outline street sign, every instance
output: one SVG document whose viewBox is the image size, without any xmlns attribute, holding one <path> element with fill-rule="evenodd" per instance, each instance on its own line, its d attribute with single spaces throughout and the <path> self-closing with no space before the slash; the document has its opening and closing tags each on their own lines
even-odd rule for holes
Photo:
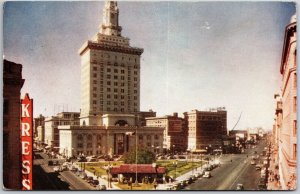
<svg viewBox="0 0 300 194">
<path fill-rule="evenodd" d="M 24 99 L 22 100 L 21 98 L 21 133 L 20 131 L 21 139 L 22 163 L 22 190 L 32 190 L 32 176 L 33 148 L 33 99 L 30 99 L 28 94 L 26 92 Z"/>
</svg>

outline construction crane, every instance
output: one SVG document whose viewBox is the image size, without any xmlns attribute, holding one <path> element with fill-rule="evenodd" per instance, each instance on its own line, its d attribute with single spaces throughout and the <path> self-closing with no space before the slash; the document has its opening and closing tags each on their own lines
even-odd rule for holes
<svg viewBox="0 0 300 194">
<path fill-rule="evenodd" d="M 237 125 L 240 120 L 241 116 L 242 116 L 242 112 L 241 112 L 239 117 L 235 125 L 234 126 L 231 130 L 231 131 L 234 130 L 234 129 Z"/>
</svg>

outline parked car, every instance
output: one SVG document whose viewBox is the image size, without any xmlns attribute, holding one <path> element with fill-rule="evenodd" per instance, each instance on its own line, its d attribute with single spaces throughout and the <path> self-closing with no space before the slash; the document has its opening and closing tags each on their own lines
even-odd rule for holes
<svg viewBox="0 0 300 194">
<path fill-rule="evenodd" d="M 107 190 L 106 185 L 100 185 L 100 190 Z"/>
<path fill-rule="evenodd" d="M 211 173 L 209 171 L 205 171 L 203 177 L 206 178 L 210 178 L 211 177 Z"/>
<path fill-rule="evenodd" d="M 260 165 L 256 165 L 255 168 L 257 170 L 261 170 L 261 166 Z"/>
<path fill-rule="evenodd" d="M 91 176 L 87 176 L 86 180 L 87 180 L 88 183 L 92 183 L 93 179 L 93 177 Z"/>
<path fill-rule="evenodd" d="M 79 169 L 74 166 L 72 166 L 71 169 L 72 172 L 77 172 L 78 170 Z"/>
<path fill-rule="evenodd" d="M 187 180 L 186 178 L 187 184 L 191 184 L 193 181 L 193 179 L 191 175 Z"/>
<path fill-rule="evenodd" d="M 59 172 L 60 171 L 60 167 L 58 166 L 56 166 L 53 168 L 54 172 Z"/>
<path fill-rule="evenodd" d="M 48 166 L 52 166 L 53 165 L 53 161 L 51 160 L 49 161 L 48 162 Z"/>
<path fill-rule="evenodd" d="M 199 171 L 201 172 L 196 173 L 196 177 L 199 178 L 205 173 L 203 171 Z"/>
<path fill-rule="evenodd" d="M 244 190 L 244 188 L 243 184 L 237 184 L 237 186 L 236 190 Z"/>
<path fill-rule="evenodd" d="M 267 185 L 265 184 L 258 184 L 257 189 L 258 190 L 267 190 Z"/>
<path fill-rule="evenodd" d="M 188 183 L 187 180 L 184 180 L 180 182 L 182 186 L 183 187 L 187 186 Z"/>
<path fill-rule="evenodd" d="M 93 158 L 91 158 L 87 160 L 89 161 L 87 162 L 97 162 L 97 159 Z"/>
<path fill-rule="evenodd" d="M 253 165 L 255 165 L 256 164 L 255 160 L 251 160 L 250 164 Z"/>
</svg>

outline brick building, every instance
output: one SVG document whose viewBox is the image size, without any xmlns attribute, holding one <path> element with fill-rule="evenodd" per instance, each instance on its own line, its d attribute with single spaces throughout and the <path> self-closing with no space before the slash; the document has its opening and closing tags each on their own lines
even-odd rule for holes
<svg viewBox="0 0 300 194">
<path fill-rule="evenodd" d="M 25 80 L 22 77 L 22 65 L 10 61 L 4 60 L 3 79 L 3 184 L 6 189 L 21 189 L 21 155 L 20 132 L 20 92 Z"/>
<path fill-rule="evenodd" d="M 213 150 L 217 150 L 222 149 L 223 143 L 223 136 L 227 136 L 227 111 L 223 108 L 219 108 L 217 109 L 213 109 L 209 111 L 203 111 L 193 110 L 190 112 L 185 113 L 185 117 L 188 122 L 188 150 L 206 150 L 211 153 Z"/>
<path fill-rule="evenodd" d="M 290 24 L 288 24 L 285 30 L 284 41 L 282 53 L 282 59 L 280 68 L 280 72 L 282 76 L 281 94 L 282 100 L 282 127 L 280 131 L 279 144 L 279 166 L 280 180 L 282 189 L 296 189 L 297 157 L 297 91 L 297 74 L 296 70 L 297 66 L 297 59 L 296 61 L 297 49 L 296 45 L 297 39 L 297 28 L 296 15 L 292 16 Z"/>
<path fill-rule="evenodd" d="M 163 147 L 165 150 L 176 151 L 186 151 L 187 147 L 187 131 L 186 120 L 182 118 L 178 117 L 177 113 L 172 114 L 174 115 L 170 115 L 159 117 L 150 117 L 146 118 L 146 126 L 153 127 L 160 127 L 164 128 L 163 143 Z"/>
</svg>

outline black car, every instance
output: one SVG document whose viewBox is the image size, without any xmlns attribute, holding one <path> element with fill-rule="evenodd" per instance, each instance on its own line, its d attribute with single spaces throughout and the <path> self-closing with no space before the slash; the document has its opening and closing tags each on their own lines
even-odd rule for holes
<svg viewBox="0 0 300 194">
<path fill-rule="evenodd" d="M 267 185 L 265 184 L 260 184 L 262 183 L 258 184 L 257 190 L 267 190 Z"/>
<path fill-rule="evenodd" d="M 95 186 L 99 185 L 99 181 L 97 180 L 92 180 L 91 183 L 94 187 Z"/>
</svg>

